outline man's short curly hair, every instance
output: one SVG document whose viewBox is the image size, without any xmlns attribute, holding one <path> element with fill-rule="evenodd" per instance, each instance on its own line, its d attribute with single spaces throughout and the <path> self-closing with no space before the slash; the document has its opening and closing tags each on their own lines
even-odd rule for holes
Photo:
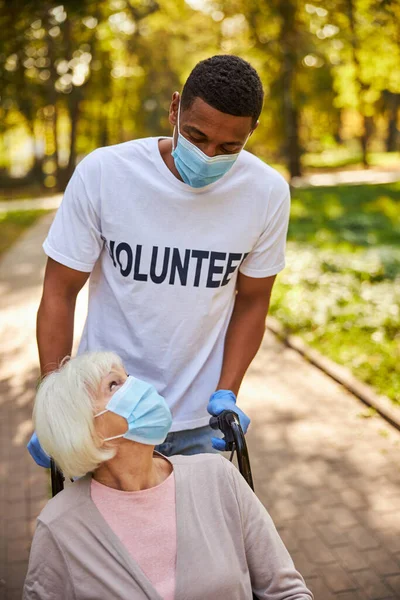
<svg viewBox="0 0 400 600">
<path fill-rule="evenodd" d="M 198 63 L 191 72 L 184 86 L 182 93 L 182 110 L 189 109 L 196 97 L 200 97 L 205 102 L 221 112 L 236 116 L 247 116 L 252 117 L 254 125 L 261 113 L 264 94 L 261 81 L 255 69 L 246 61 L 235 55 L 216 55 Z"/>
</svg>

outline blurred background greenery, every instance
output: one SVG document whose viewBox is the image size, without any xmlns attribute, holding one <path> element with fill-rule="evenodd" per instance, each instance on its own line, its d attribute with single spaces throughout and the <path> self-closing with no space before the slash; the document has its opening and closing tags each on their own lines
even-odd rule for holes
<svg viewBox="0 0 400 600">
<path fill-rule="evenodd" d="M 397 124 L 400 101 L 400 6 L 399 0 L 278 0 L 71 0 L 61 4 L 42 0 L 0 1 L 1 32 L 0 63 L 2 85 L 0 110 L 1 176 L 3 186 L 14 186 L 16 176 L 28 183 L 43 183 L 46 188 L 64 188 L 78 158 L 96 147 L 150 135 L 168 135 L 172 131 L 166 117 L 172 92 L 180 89 L 193 66 L 200 60 L 217 53 L 235 53 L 250 61 L 261 75 L 267 93 L 260 127 L 247 145 L 253 152 L 293 176 L 299 176 L 304 169 L 364 164 L 400 164 L 400 142 Z M 395 153 L 388 159 L 386 152 Z"/>
<path fill-rule="evenodd" d="M 172 134 L 167 114 L 172 92 L 180 89 L 196 62 L 217 53 L 235 53 L 250 61 L 262 77 L 266 96 L 259 127 L 249 141 L 248 149 L 280 170 L 293 184 L 304 174 L 366 168 L 400 172 L 400 0 L 69 0 L 61 4 L 44 0 L 0 1 L 0 186 L 3 199 L 48 195 L 64 189 L 78 160 L 94 148 L 146 136 Z M 272 311 L 289 330 L 295 332 L 333 359 L 350 367 L 358 376 L 400 403 L 400 184 L 379 185 L 335 186 L 328 188 L 294 189 L 288 251 L 288 266 L 275 284 Z M 1 225 L 21 230 L 35 219 L 33 211 L 29 216 L 3 215 Z"/>
</svg>

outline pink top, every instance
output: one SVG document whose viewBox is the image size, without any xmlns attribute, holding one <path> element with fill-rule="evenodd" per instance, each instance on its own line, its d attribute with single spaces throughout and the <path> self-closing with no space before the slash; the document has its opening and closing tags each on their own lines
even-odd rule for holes
<svg viewBox="0 0 400 600">
<path fill-rule="evenodd" d="M 176 535 L 175 476 L 173 471 L 164 482 L 155 487 L 141 491 L 129 492 L 117 490 L 103 485 L 92 479 L 91 484 L 91 496 L 93 501 L 105 520 L 125 546 L 132 557 L 139 565 L 146 576 L 164 600 L 173 600 L 175 592 L 175 577 L 177 544 Z"/>
</svg>

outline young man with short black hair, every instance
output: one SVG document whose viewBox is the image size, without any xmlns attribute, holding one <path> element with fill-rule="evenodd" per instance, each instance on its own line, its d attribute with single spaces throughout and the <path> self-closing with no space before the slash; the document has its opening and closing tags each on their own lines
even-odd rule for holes
<svg viewBox="0 0 400 600">
<path fill-rule="evenodd" d="M 96 150 L 79 162 L 43 247 L 48 258 L 42 299 L 38 314 L 38 341 L 42 373 L 52 371 L 63 357 L 71 353 L 75 299 L 90 274 L 90 294 L 88 314 L 79 352 L 103 349 L 117 351 L 131 374 L 152 383 L 169 404 L 173 417 L 171 433 L 158 449 L 165 455 L 198 453 L 224 449 L 224 444 L 208 426 L 210 417 L 229 407 L 238 413 L 244 431 L 251 420 L 235 405 L 241 381 L 262 340 L 272 287 L 277 273 L 284 268 L 284 254 L 290 203 L 289 186 L 277 172 L 243 148 L 257 126 L 263 103 L 263 89 L 258 74 L 247 62 L 236 56 L 222 55 L 202 61 L 193 69 L 181 93 L 173 93 L 169 116 L 174 138 L 150 137 Z"/>
</svg>

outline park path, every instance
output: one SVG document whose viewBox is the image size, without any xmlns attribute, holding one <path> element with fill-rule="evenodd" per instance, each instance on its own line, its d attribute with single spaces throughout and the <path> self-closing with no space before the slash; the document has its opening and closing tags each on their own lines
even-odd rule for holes
<svg viewBox="0 0 400 600">
<path fill-rule="evenodd" d="M 271 514 L 298 568 L 313 591 L 316 600 L 396 600 L 400 599 L 400 434 L 379 417 L 366 417 L 366 409 L 357 399 L 294 351 L 281 343 L 268 331 L 261 348 L 246 377 L 240 396 L 240 404 L 253 420 L 247 438 L 256 492 Z M 20 599 L 36 517 L 48 498 L 49 484 L 47 474 L 32 461 L 25 447 L 32 431 L 31 418 L 32 404 L 38 373 L 34 330 L 45 261 L 41 246 L 53 215 L 47 215 L 24 235 L 0 263 L 0 443 L 1 451 L 0 474 L 0 600 Z M 76 330 L 78 338 L 86 311 L 86 298 L 84 292 L 78 300 Z"/>
</svg>

